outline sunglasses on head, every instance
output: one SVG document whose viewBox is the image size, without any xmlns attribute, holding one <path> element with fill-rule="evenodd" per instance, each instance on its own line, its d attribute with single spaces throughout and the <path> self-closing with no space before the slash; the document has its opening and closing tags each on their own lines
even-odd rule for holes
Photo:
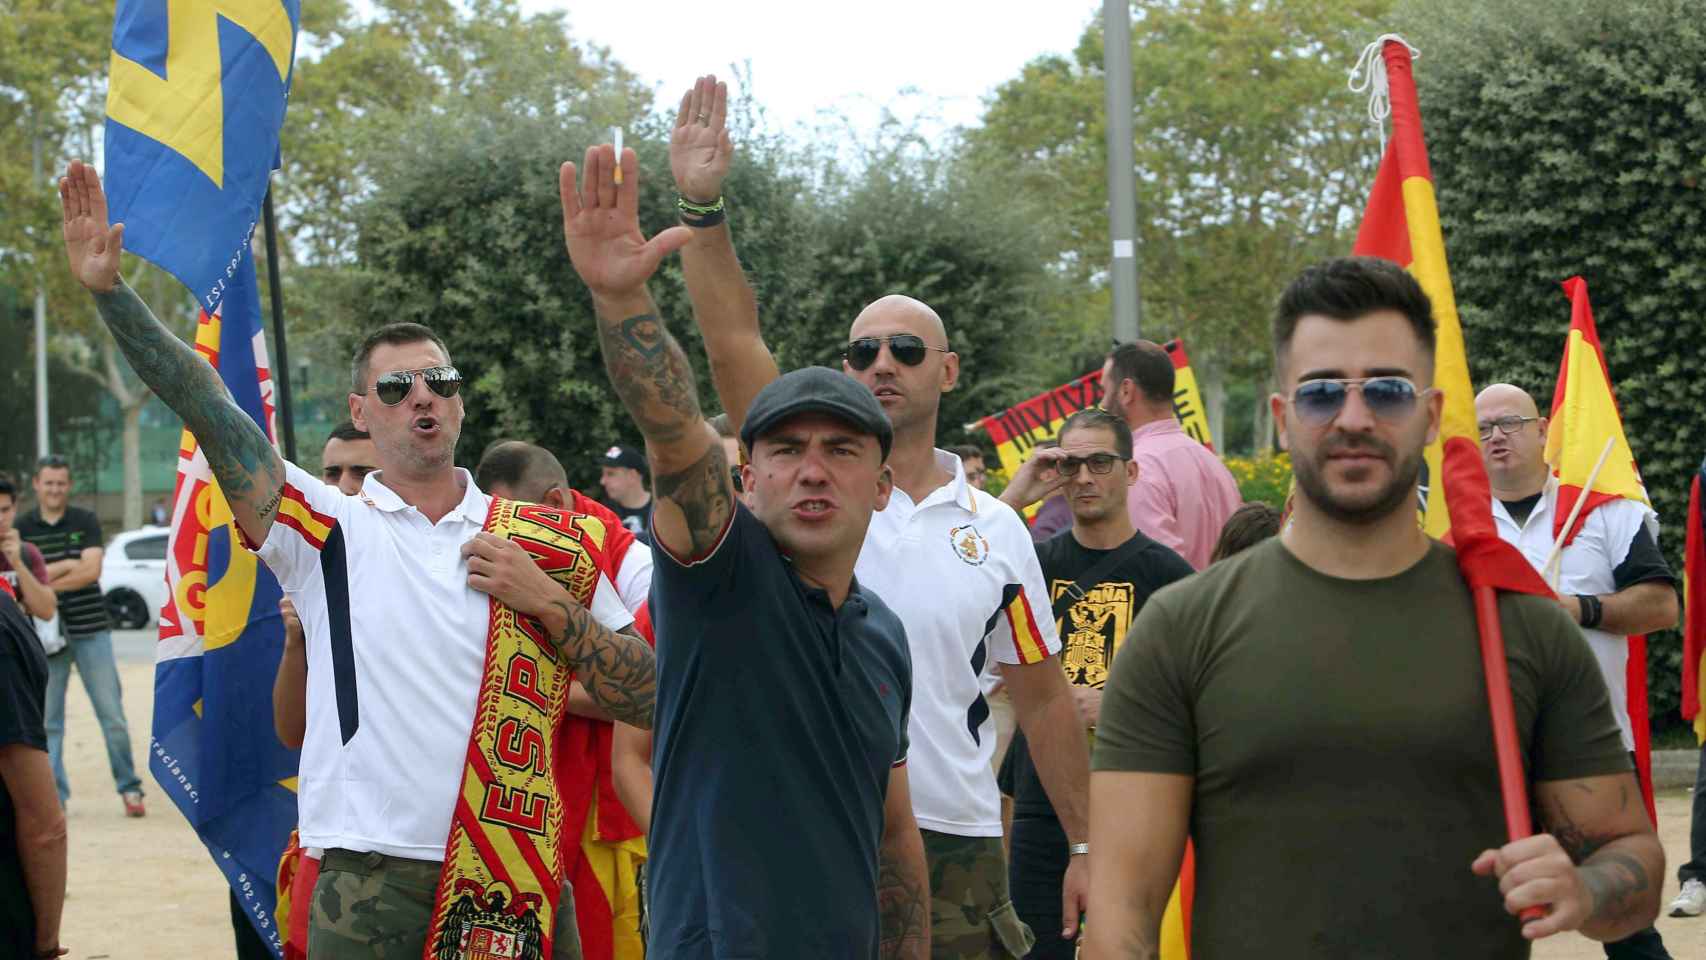
<svg viewBox="0 0 1706 960">
<path fill-rule="evenodd" d="M 879 357 L 883 344 L 887 343 L 892 356 L 900 363 L 907 366 L 916 366 L 922 363 L 929 350 L 947 351 L 947 347 L 937 347 L 926 344 L 921 337 L 909 333 L 884 337 L 866 337 L 853 340 L 847 345 L 844 357 L 849 365 L 856 371 L 862 371 L 870 367 Z"/>
<path fill-rule="evenodd" d="M 463 379 L 453 366 L 438 366 L 416 370 L 397 371 L 383 375 L 375 381 L 373 391 L 380 401 L 387 406 L 394 406 L 402 402 L 410 393 L 416 376 L 420 376 L 432 392 L 442 398 L 452 398 L 459 392 Z"/>
<path fill-rule="evenodd" d="M 1393 376 L 1355 379 L 1320 379 L 1305 381 L 1294 390 L 1291 401 L 1300 419 L 1310 426 L 1322 426 L 1330 422 L 1341 413 L 1353 388 L 1360 391 L 1364 403 L 1377 418 L 1390 421 L 1401 419 L 1413 412 L 1419 395 L 1416 386 L 1406 378 Z"/>
</svg>

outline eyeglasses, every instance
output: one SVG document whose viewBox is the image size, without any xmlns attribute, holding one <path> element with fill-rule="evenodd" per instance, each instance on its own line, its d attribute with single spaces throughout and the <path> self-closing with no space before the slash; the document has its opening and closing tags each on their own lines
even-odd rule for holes
<svg viewBox="0 0 1706 960">
<path fill-rule="evenodd" d="M 420 376 L 432 392 L 442 398 L 453 398 L 460 390 L 463 378 L 453 366 L 438 366 L 416 370 L 397 371 L 383 375 L 375 381 L 373 391 L 380 401 L 387 406 L 394 406 L 402 402 L 411 391 L 416 375 Z"/>
<path fill-rule="evenodd" d="M 892 356 L 900 363 L 909 366 L 916 366 L 922 363 L 929 350 L 947 352 L 947 348 L 927 345 L 921 337 L 909 333 L 884 337 L 869 337 L 853 340 L 847 346 L 844 357 L 849 365 L 856 371 L 862 371 L 870 367 L 879 357 L 883 344 L 887 343 Z"/>
<path fill-rule="evenodd" d="M 1301 421 L 1311 426 L 1322 426 L 1332 421 L 1341 413 L 1352 389 L 1360 390 L 1363 402 L 1377 418 L 1389 421 L 1401 420 L 1412 412 L 1419 396 L 1416 386 L 1406 378 L 1391 376 L 1355 379 L 1317 379 L 1304 382 L 1294 390 L 1291 401 Z"/>
<path fill-rule="evenodd" d="M 1492 438 L 1495 428 L 1507 436 L 1513 436 L 1521 432 L 1527 423 L 1536 421 L 1539 417 L 1528 417 L 1511 415 L 1481 422 L 1478 426 L 1480 439 L 1484 441 Z"/>
<path fill-rule="evenodd" d="M 1062 477 L 1071 478 L 1078 474 L 1080 467 L 1087 467 L 1092 475 L 1108 475 L 1116 464 L 1125 459 L 1112 454 L 1098 453 L 1083 457 L 1067 457 L 1056 462 L 1056 469 Z"/>
</svg>

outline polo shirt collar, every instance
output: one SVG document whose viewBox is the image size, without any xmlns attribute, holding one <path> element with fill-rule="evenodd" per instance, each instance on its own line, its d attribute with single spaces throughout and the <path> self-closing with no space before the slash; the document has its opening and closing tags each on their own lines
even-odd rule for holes
<svg viewBox="0 0 1706 960">
<path fill-rule="evenodd" d="M 454 468 L 455 475 L 464 492 L 462 500 L 446 515 L 446 519 L 456 517 L 470 522 L 484 524 L 487 499 L 474 482 L 470 473 L 464 468 Z M 386 513 L 401 511 L 409 507 L 396 492 L 384 484 L 381 479 L 383 471 L 375 470 L 366 475 L 359 498 Z"/>
<path fill-rule="evenodd" d="M 922 503 L 918 504 L 919 508 L 937 501 L 950 501 L 967 511 L 975 514 L 977 510 L 972 488 L 966 478 L 962 462 L 957 455 L 938 448 L 933 448 L 934 461 L 937 466 L 952 475 L 952 479 L 929 494 Z"/>
<path fill-rule="evenodd" d="M 1133 430 L 1132 437 L 1134 442 L 1150 437 L 1183 432 L 1180 424 L 1175 417 L 1168 417 L 1145 424 Z"/>
</svg>

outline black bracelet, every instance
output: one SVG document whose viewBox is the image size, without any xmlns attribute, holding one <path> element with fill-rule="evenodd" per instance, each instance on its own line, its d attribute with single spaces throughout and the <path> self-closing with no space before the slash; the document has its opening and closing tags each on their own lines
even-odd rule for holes
<svg viewBox="0 0 1706 960">
<path fill-rule="evenodd" d="M 691 214 L 684 210 L 680 211 L 679 218 L 681 223 L 692 228 L 709 228 L 722 224 L 725 220 L 725 211 L 719 208 L 714 212 L 706 214 Z"/>
<path fill-rule="evenodd" d="M 1595 595 L 1577 595 L 1578 602 L 1581 608 L 1580 626 L 1590 629 L 1598 627 L 1602 621 L 1603 615 L 1603 606 L 1601 600 Z"/>
</svg>

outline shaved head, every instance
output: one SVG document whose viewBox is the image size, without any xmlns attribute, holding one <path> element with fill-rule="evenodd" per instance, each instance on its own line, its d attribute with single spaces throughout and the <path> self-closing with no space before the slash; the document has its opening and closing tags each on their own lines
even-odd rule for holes
<svg viewBox="0 0 1706 960">
<path fill-rule="evenodd" d="M 1512 411 L 1521 416 L 1538 416 L 1539 412 L 1536 403 L 1528 393 L 1519 387 L 1505 383 L 1497 383 L 1487 387 L 1477 395 L 1475 403 L 1478 412 L 1485 406 L 1490 407 L 1496 405 L 1503 407 L 1511 407 Z"/>
<path fill-rule="evenodd" d="M 917 299 L 899 294 L 891 294 L 878 299 L 865 307 L 855 319 L 850 330 L 850 339 L 870 335 L 881 335 L 904 332 L 919 335 L 931 346 L 945 347 L 947 339 L 944 323 L 934 309 Z"/>
</svg>

